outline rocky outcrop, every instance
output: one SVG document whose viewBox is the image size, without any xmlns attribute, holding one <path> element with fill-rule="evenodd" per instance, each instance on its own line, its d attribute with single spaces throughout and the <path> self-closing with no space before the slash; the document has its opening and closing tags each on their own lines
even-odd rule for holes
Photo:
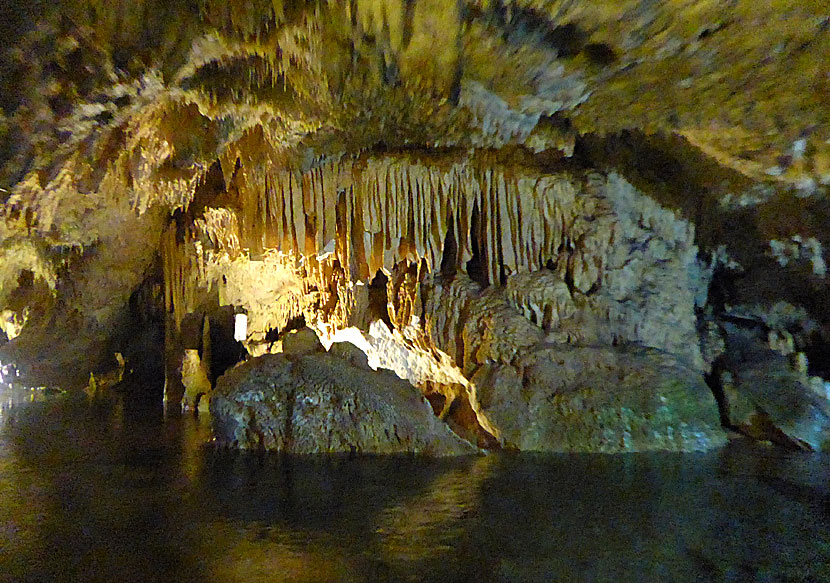
<svg viewBox="0 0 830 583">
<path fill-rule="evenodd" d="M 563 189 L 555 195 L 556 221 L 564 226 L 555 247 L 558 251 L 544 269 L 529 269 L 526 263 L 515 273 L 505 276 L 503 286 L 485 286 L 464 274 L 427 281 L 420 293 L 432 341 L 454 357 L 465 373 L 472 374 L 477 366 L 487 361 L 509 362 L 518 351 L 544 340 L 554 343 L 607 346 L 630 343 L 651 347 L 674 355 L 690 367 L 704 371 L 707 366 L 700 353 L 695 309 L 704 302 L 709 277 L 699 259 L 692 225 L 639 192 L 618 175 L 590 174 L 580 190 Z M 526 223 L 537 221 L 546 229 L 557 230 L 537 215 L 527 213 L 523 218 Z"/>
<path fill-rule="evenodd" d="M 728 344 L 717 365 L 717 370 L 725 415 L 729 424 L 753 437 L 811 450 L 830 450 L 830 384 L 819 377 L 808 375 L 806 355 L 793 350 L 793 339 L 772 331 L 764 337 L 761 329 L 729 323 L 724 327 Z"/>
<path fill-rule="evenodd" d="M 725 440 L 715 400 L 699 373 L 682 365 L 672 356 L 650 349 L 623 349 L 565 346 L 538 346 L 519 355 L 513 366 L 496 364 L 482 366 L 473 377 L 482 413 L 499 429 L 506 446 L 526 451 L 586 452 L 627 452 L 657 450 L 682 451 L 704 450 L 723 444 Z"/>
<path fill-rule="evenodd" d="M 314 352 L 265 355 L 251 360 L 229 371 L 220 378 L 211 396 L 210 409 L 213 416 L 216 440 L 219 444 L 247 449 L 263 449 L 295 454 L 326 453 L 412 453 L 438 456 L 476 453 L 476 448 L 456 436 L 436 416 L 417 390 L 388 371 L 371 371 L 354 362 L 348 351 L 340 348 L 333 354 Z"/>
</svg>

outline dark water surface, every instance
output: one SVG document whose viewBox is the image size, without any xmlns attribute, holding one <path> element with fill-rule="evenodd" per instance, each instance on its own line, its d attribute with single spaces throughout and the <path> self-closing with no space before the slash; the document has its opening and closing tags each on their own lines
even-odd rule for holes
<svg viewBox="0 0 830 583">
<path fill-rule="evenodd" d="M 62 397 L 38 400 L 30 392 L 0 393 L 0 582 L 127 582 L 346 581 L 548 581 L 553 582 L 830 581 L 830 456 L 805 455 L 739 442 L 710 454 L 588 455 L 503 455 L 445 460 L 424 460 L 405 457 L 364 459 L 330 458 L 286 458 L 218 452 L 201 445 L 208 436 L 206 423 L 192 418 L 163 419 L 159 412 L 99 409 Z"/>
</svg>

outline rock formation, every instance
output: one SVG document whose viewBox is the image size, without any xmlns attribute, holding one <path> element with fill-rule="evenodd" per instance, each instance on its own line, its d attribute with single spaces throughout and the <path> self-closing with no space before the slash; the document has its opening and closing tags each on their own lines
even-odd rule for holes
<svg viewBox="0 0 830 583">
<path fill-rule="evenodd" d="M 358 0 L 347 2 L 251 2 L 196 0 L 177 7 L 157 0 L 105 3 L 89 0 L 60 0 L 33 14 L 29 4 L 13 1 L 0 11 L 7 43 L 0 56 L 0 326 L 5 336 L 0 361 L 15 364 L 28 383 L 77 386 L 117 365 L 116 352 L 144 387 L 163 377 L 165 397 L 171 407 L 191 406 L 219 391 L 216 413 L 238 421 L 246 405 L 231 398 L 233 386 L 266 385 L 262 373 L 303 377 L 305 369 L 372 377 L 355 354 L 346 354 L 358 372 L 330 354 L 264 358 L 298 341 L 290 332 L 308 326 L 327 344 L 348 340 L 363 351 L 370 368 L 389 368 L 428 398 L 436 418 L 416 428 L 401 404 L 394 422 L 412 429 L 406 449 L 425 449 L 418 432 L 441 422 L 477 446 L 578 452 L 705 448 L 724 441 L 717 422 L 756 438 L 809 449 L 827 448 L 830 425 L 830 295 L 827 290 L 830 153 L 830 118 L 823 64 L 830 45 L 830 19 L 814 4 L 533 1 Z M 279 403 L 292 402 L 291 392 L 268 385 Z M 269 446 L 285 449 L 285 437 L 273 433 Z"/>
<path fill-rule="evenodd" d="M 698 372 L 680 365 L 672 356 L 653 350 L 612 349 L 601 347 L 565 347 L 553 345 L 537 347 L 521 356 L 514 366 L 486 365 L 480 368 L 473 377 L 483 413 L 499 428 L 506 444 L 524 451 L 613 452 L 660 450 L 690 451 L 708 449 L 725 441 L 713 397 Z"/>
<path fill-rule="evenodd" d="M 248 449 L 266 449 L 295 454 L 323 453 L 414 453 L 440 456 L 476 453 L 476 448 L 459 438 L 434 415 L 429 405 L 416 389 L 390 372 L 374 371 L 354 364 L 337 353 L 321 354 L 307 347 L 289 349 L 283 354 L 270 354 L 255 358 L 229 371 L 219 379 L 216 390 L 211 394 L 211 411 L 214 417 L 215 437 L 220 444 Z"/>
</svg>

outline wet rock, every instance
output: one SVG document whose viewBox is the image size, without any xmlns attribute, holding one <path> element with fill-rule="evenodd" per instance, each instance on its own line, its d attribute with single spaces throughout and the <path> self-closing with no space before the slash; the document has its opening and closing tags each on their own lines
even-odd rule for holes
<svg viewBox="0 0 830 583">
<path fill-rule="evenodd" d="M 562 243 L 556 243 L 557 254 L 544 268 L 526 269 L 534 263 L 528 261 L 505 279 L 504 286 L 481 286 L 460 273 L 450 282 L 435 280 L 434 287 L 422 286 L 422 297 L 431 319 L 431 336 L 439 347 L 454 356 L 466 374 L 487 361 L 509 363 L 516 353 L 545 339 L 551 343 L 610 346 L 621 342 L 642 345 L 672 354 L 687 365 L 705 372 L 707 365 L 701 355 L 696 310 L 705 299 L 710 276 L 699 262 L 693 225 L 652 200 L 615 173 L 606 176 L 589 174 L 577 197 L 573 188 L 560 188 L 555 197 L 556 212 L 563 216 Z M 530 214 L 522 216 L 525 223 L 530 223 Z"/>
<path fill-rule="evenodd" d="M 775 341 L 766 344 L 759 339 L 757 331 L 743 329 L 733 325 L 727 325 L 728 350 L 721 364 L 723 368 L 720 378 L 722 385 L 725 415 L 731 425 L 753 437 L 811 450 L 830 450 L 830 403 L 824 390 L 820 392 L 812 385 L 821 384 L 820 389 L 824 389 L 823 383 L 815 383 L 806 373 L 804 353 L 783 354 L 770 348 L 771 345 L 778 346 L 780 335 L 772 333 L 767 336 Z"/>
<path fill-rule="evenodd" d="M 208 378 L 208 372 L 196 349 L 186 349 L 183 357 L 181 378 L 185 389 L 182 403 L 184 407 L 194 409 L 201 406 L 203 407 L 206 400 L 202 398 L 206 396 L 211 392 L 211 384 Z"/>
<path fill-rule="evenodd" d="M 331 354 L 310 354 L 295 356 L 276 354 L 255 358 L 231 370 L 219 379 L 210 404 L 216 439 L 220 444 L 245 449 L 265 449 L 297 454 L 351 452 L 378 454 L 387 453 L 413 453 L 439 456 L 476 453 L 475 448 L 452 433 L 446 425 L 435 417 L 430 407 L 414 387 L 390 373 L 369 371 Z"/>
<path fill-rule="evenodd" d="M 680 364 L 674 357 L 651 349 L 556 346 L 546 346 L 522 355 L 515 365 L 490 365 L 481 368 L 472 379 L 477 388 L 482 411 L 500 430 L 506 445 L 523 450 L 569 452 L 628 452 L 658 450 L 687 451 L 708 449 L 725 443 L 715 399 L 699 373 Z"/>
</svg>

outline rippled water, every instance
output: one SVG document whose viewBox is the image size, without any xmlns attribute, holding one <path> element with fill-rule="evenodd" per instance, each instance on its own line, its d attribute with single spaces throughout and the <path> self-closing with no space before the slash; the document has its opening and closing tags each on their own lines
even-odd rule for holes
<svg viewBox="0 0 830 583">
<path fill-rule="evenodd" d="M 830 581 L 830 459 L 737 442 L 709 455 L 504 455 L 435 461 L 410 458 L 286 458 L 218 452 L 201 445 L 208 435 L 206 424 L 189 417 L 164 420 L 159 411 L 97 408 L 63 397 L 36 399 L 28 392 L 0 394 L 0 582 L 82 582 L 387 581 L 633 581 Z"/>
</svg>

